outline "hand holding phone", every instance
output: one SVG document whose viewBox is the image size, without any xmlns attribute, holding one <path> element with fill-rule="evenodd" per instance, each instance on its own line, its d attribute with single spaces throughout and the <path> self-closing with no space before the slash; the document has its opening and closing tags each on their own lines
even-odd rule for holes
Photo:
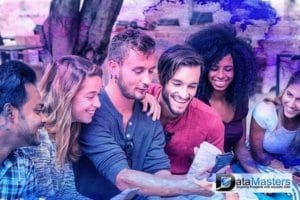
<svg viewBox="0 0 300 200">
<path fill-rule="evenodd" d="M 230 164 L 233 158 L 233 154 L 230 152 L 222 154 L 216 156 L 216 163 L 212 169 L 211 173 L 215 173 L 217 172 L 224 167 Z"/>
<path fill-rule="evenodd" d="M 201 175 L 206 172 L 212 168 L 215 161 L 217 155 L 222 154 L 222 152 L 218 148 L 211 144 L 205 141 L 201 143 L 199 148 L 198 151 L 197 151 L 192 164 L 187 174 L 187 177 L 191 179 L 197 176 Z"/>
<path fill-rule="evenodd" d="M 293 182 L 300 186 L 300 172 L 293 172 Z"/>
<path fill-rule="evenodd" d="M 300 172 L 296 171 L 298 172 L 294 172 L 292 173 L 294 177 L 295 176 L 300 177 Z"/>
<path fill-rule="evenodd" d="M 213 168 L 212 169 L 212 170 L 209 177 L 206 179 L 211 182 L 212 181 L 214 181 L 215 177 L 213 175 L 219 171 L 221 169 L 230 164 L 234 156 L 233 155 L 231 152 L 227 152 L 229 153 L 220 154 L 216 156 L 216 162 Z"/>
</svg>

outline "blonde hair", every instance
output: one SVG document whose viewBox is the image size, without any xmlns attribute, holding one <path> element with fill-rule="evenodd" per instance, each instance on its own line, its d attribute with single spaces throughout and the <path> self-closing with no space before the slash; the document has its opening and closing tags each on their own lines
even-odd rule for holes
<svg viewBox="0 0 300 200">
<path fill-rule="evenodd" d="M 274 99 L 267 98 L 263 100 L 266 102 L 272 102 L 276 107 L 278 119 L 278 123 L 276 129 L 277 129 L 282 126 L 283 126 L 283 122 L 284 118 L 282 102 L 282 97 L 284 93 L 290 85 L 294 85 L 295 84 L 300 85 L 300 70 L 294 72 L 290 78 L 287 84 L 287 85 L 280 96 Z M 298 127 L 298 131 L 295 138 L 294 138 L 289 147 L 289 155 L 285 156 L 291 159 L 294 158 L 295 158 L 300 156 L 300 127 Z M 297 115 L 296 118 L 296 120 L 299 124 L 300 119 L 300 115 Z"/>
<path fill-rule="evenodd" d="M 266 102 L 271 102 L 276 106 L 278 118 L 279 122 L 278 123 L 277 128 L 281 127 L 284 119 L 283 109 L 282 102 L 282 97 L 285 92 L 290 85 L 294 85 L 295 84 L 300 85 L 300 70 L 294 72 L 291 76 L 287 84 L 287 85 L 283 91 L 280 96 L 279 96 L 274 99 L 267 98 L 263 100 Z M 299 122 L 300 119 L 300 115 L 296 116 L 296 118 Z"/>
<path fill-rule="evenodd" d="M 76 161 L 80 155 L 80 151 L 78 142 L 78 138 L 80 129 L 80 122 L 72 122 L 72 115 L 71 111 L 72 107 L 72 101 L 77 92 L 80 90 L 82 82 L 84 81 L 86 77 L 97 76 L 102 77 L 102 71 L 100 67 L 95 65 L 86 59 L 78 56 L 69 55 L 67 56 L 63 56 L 52 65 L 47 66 L 44 74 L 41 79 L 39 87 L 45 106 L 46 123 L 45 126 L 48 132 L 55 135 L 56 149 L 57 149 L 56 162 L 57 166 L 63 166 L 65 162 Z"/>
</svg>

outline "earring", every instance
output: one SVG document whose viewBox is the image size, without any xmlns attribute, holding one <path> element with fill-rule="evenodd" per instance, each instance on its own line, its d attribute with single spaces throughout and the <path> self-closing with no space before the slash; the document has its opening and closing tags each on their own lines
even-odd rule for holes
<svg viewBox="0 0 300 200">
<path fill-rule="evenodd" d="M 114 77 L 115 83 L 118 83 L 118 77 L 115 73 Z"/>
<path fill-rule="evenodd" d="M 111 74 L 110 77 L 110 79 L 118 79 L 118 77 L 115 73 L 115 75 Z"/>
</svg>

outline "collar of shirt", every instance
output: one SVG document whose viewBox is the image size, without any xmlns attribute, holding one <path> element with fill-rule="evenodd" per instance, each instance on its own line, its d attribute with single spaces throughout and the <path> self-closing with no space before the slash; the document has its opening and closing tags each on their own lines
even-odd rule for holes
<svg viewBox="0 0 300 200">
<path fill-rule="evenodd" d="M 1 165 L 0 168 L 0 180 L 12 166 L 13 164 L 17 162 L 18 157 L 23 155 L 23 154 L 22 150 L 18 149 L 14 151 L 9 154 L 8 156 Z"/>
<path fill-rule="evenodd" d="M 110 99 L 106 91 L 104 89 L 100 91 L 100 99 L 102 106 L 104 106 L 107 111 L 109 112 L 118 119 L 118 124 L 121 131 L 122 129 L 123 136 L 125 136 L 125 134 L 133 134 L 134 132 L 135 126 L 136 124 L 139 120 L 141 114 L 143 114 L 141 103 L 139 101 L 135 101 L 134 104 L 133 111 L 132 115 L 128 121 L 128 124 L 126 132 L 123 126 L 123 117 L 121 113 L 119 112 L 118 111 Z M 132 137 L 133 137 L 133 135 L 129 136 Z"/>
</svg>

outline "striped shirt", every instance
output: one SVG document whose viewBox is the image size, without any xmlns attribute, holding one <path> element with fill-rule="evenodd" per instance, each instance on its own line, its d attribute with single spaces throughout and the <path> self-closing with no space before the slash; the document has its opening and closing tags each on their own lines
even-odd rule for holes
<svg viewBox="0 0 300 200">
<path fill-rule="evenodd" d="M 31 160 L 22 150 L 18 149 L 9 154 L 6 160 L 1 164 L 0 169 L 0 199 L 35 199 L 36 189 L 35 171 L 33 163 Z"/>
</svg>

